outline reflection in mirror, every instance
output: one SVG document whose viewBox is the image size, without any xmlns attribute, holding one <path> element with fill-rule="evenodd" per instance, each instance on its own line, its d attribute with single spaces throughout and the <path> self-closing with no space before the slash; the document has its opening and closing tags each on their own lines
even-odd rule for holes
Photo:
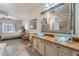
<svg viewBox="0 0 79 59">
<path fill-rule="evenodd" d="M 54 20 L 55 20 L 53 25 L 54 27 L 53 31 L 54 30 L 63 31 L 65 32 L 69 32 L 70 30 L 70 25 L 71 27 L 70 22 L 71 18 L 69 17 L 71 17 L 70 12 L 70 8 L 69 10 L 70 4 L 64 4 L 60 6 L 55 9 L 53 9 L 55 10 L 51 12 L 51 17 L 55 17 Z M 52 19 L 51 18 L 51 20 L 52 20 Z M 51 24 L 50 23 L 50 25 L 51 25 Z"/>
<path fill-rule="evenodd" d="M 54 30 L 60 30 L 60 22 L 61 18 L 60 17 L 56 17 L 55 19 L 54 26 Z"/>
<path fill-rule="evenodd" d="M 42 32 L 45 32 L 47 28 L 47 19 L 48 18 L 44 17 L 41 22 L 41 27 L 42 25 L 41 29 L 43 29 Z"/>
<path fill-rule="evenodd" d="M 30 21 L 30 28 L 31 30 L 35 30 L 37 28 L 36 24 L 37 26 L 37 21 L 36 20 L 38 19 L 34 19 Z"/>
<path fill-rule="evenodd" d="M 73 30 L 70 29 L 72 29 L 71 25 L 72 27 L 72 20 L 73 22 L 72 18 L 72 14 L 71 16 L 72 12 L 72 8 L 71 5 L 73 4 L 68 3 L 64 3 L 66 4 L 63 4 L 55 8 L 50 10 L 43 14 L 46 14 L 42 16 L 44 17 L 45 15 L 47 19 L 45 21 L 43 18 L 43 22 L 44 22 L 48 21 L 47 22 L 47 25 L 43 25 L 45 26 L 45 30 L 53 32 L 60 32 L 69 33 Z M 44 27 L 43 28 L 44 30 Z M 46 23 L 45 23 L 45 24 L 46 24 Z"/>
</svg>

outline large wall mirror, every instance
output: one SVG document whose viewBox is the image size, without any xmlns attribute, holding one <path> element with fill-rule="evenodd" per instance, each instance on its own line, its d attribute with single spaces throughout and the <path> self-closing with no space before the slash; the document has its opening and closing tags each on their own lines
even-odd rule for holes
<svg viewBox="0 0 79 59">
<path fill-rule="evenodd" d="M 55 6 L 49 10 L 48 10 L 42 14 L 42 31 L 49 32 L 57 32 L 61 33 L 59 32 L 67 33 L 71 33 L 73 31 L 74 33 L 74 28 L 75 28 L 73 24 L 75 23 L 73 23 L 74 21 L 74 4 L 66 3 L 64 4 L 60 4 Z M 73 14 L 73 15 L 72 16 L 72 14 Z M 47 21 L 47 22 L 46 23 L 46 21 Z"/>
</svg>

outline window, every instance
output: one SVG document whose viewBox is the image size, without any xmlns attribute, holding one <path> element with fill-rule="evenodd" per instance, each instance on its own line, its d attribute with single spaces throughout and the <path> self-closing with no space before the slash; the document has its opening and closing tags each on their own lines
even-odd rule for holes
<svg viewBox="0 0 79 59">
<path fill-rule="evenodd" d="M 11 24 L 10 27 L 10 31 L 16 31 L 16 27 L 15 24 Z"/>
<path fill-rule="evenodd" d="M 11 24 L 3 23 L 2 25 L 3 29 L 2 27 L 2 32 L 12 32 L 16 31 L 16 27 L 15 24 Z"/>
</svg>

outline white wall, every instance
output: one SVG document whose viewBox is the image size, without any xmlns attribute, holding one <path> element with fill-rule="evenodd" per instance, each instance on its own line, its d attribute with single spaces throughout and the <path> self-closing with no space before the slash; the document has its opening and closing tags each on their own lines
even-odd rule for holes
<svg viewBox="0 0 79 59">
<path fill-rule="evenodd" d="M 79 3 L 77 4 L 76 4 L 75 8 L 76 6 L 75 13 L 75 36 L 78 37 L 79 37 Z"/>
<path fill-rule="evenodd" d="M 38 7 L 34 9 L 32 9 L 29 11 L 27 16 L 25 20 L 24 18 L 22 21 L 22 25 L 26 27 L 24 28 L 29 28 L 27 29 L 31 32 L 37 32 L 41 31 L 41 26 L 40 28 L 41 24 L 40 26 L 40 20 L 41 14 L 40 13 L 45 9 L 42 7 Z M 36 18 L 37 20 L 37 29 L 35 30 L 31 30 L 30 27 L 30 20 L 32 20 Z"/>
<path fill-rule="evenodd" d="M 30 25 L 29 21 L 30 22 L 27 18 L 23 18 L 25 19 L 22 19 L 22 26 L 24 26 L 26 30 L 29 30 L 29 23 Z"/>
</svg>

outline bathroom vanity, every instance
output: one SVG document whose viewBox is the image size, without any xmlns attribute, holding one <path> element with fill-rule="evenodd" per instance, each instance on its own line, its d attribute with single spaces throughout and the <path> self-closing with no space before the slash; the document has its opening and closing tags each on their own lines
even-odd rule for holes
<svg viewBox="0 0 79 59">
<path fill-rule="evenodd" d="M 74 10 L 75 12 L 75 4 L 71 3 L 60 3 L 47 10 L 41 13 L 41 32 L 52 33 L 58 33 L 56 34 L 52 37 L 40 34 L 40 35 L 33 34 L 32 37 L 33 43 L 32 41 L 33 44 L 32 45 L 34 49 L 38 51 L 41 55 L 46 56 L 74 56 L 72 55 L 76 56 L 74 55 L 78 56 L 79 54 L 79 42 L 75 41 L 72 40 L 72 35 L 75 34 L 75 15 L 74 17 L 75 13 Z M 64 36 L 64 34 L 70 35 L 71 37 L 70 39 L 68 36 Z M 63 35 L 58 35 L 59 33 L 63 33 Z M 73 41 L 72 42 L 70 41 L 69 40 L 69 39 Z"/>
<path fill-rule="evenodd" d="M 32 41 L 33 45 L 32 43 L 33 48 L 41 54 L 41 55 L 46 56 L 79 56 L 79 42 L 75 41 L 69 42 L 71 41 L 65 42 L 59 42 L 55 37 L 45 36 L 40 36 L 33 34 L 32 37 L 33 43 Z"/>
</svg>

